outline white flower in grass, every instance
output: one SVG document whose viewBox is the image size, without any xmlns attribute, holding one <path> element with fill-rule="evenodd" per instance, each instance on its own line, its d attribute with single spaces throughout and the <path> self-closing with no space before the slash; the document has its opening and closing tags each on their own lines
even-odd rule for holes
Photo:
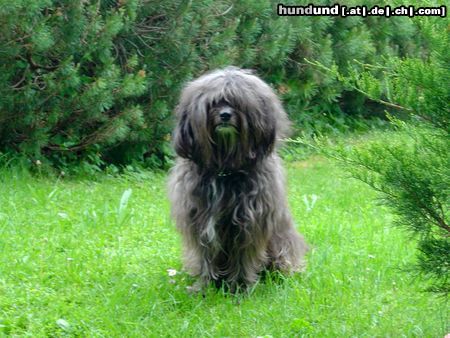
<svg viewBox="0 0 450 338">
<path fill-rule="evenodd" d="M 170 277 L 174 277 L 177 273 L 178 272 L 174 269 L 167 269 L 168 275 Z"/>
<path fill-rule="evenodd" d="M 61 318 L 56 321 L 56 323 L 61 329 L 65 331 L 69 331 L 70 329 L 70 323 L 66 321 L 67 320 Z"/>
</svg>

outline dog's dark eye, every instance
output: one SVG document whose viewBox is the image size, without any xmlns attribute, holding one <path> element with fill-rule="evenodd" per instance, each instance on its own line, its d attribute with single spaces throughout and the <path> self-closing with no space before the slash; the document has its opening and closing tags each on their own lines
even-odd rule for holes
<svg viewBox="0 0 450 338">
<path fill-rule="evenodd" d="M 195 208 L 192 208 L 189 212 L 189 217 L 192 218 L 197 214 L 197 210 L 199 209 Z"/>
</svg>

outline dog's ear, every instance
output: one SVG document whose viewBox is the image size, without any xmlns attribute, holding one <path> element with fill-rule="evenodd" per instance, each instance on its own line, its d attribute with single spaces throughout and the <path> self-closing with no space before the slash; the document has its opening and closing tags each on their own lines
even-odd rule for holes
<svg viewBox="0 0 450 338">
<path fill-rule="evenodd" d="M 173 133 L 173 145 L 176 153 L 181 157 L 191 159 L 195 151 L 195 147 L 193 133 L 192 128 L 188 120 L 186 111 L 182 111 L 180 115 L 178 123 Z"/>
<path fill-rule="evenodd" d="M 273 151 L 276 139 L 276 129 L 275 120 L 270 123 L 267 120 L 263 129 L 259 129 L 257 128 L 249 131 L 253 134 L 251 147 L 252 157 L 257 158 L 255 159 L 261 158 L 261 159 L 265 156 L 269 154 Z"/>
<path fill-rule="evenodd" d="M 276 121 L 272 121 L 274 122 L 270 125 L 268 125 L 261 135 L 261 140 L 259 143 L 259 150 L 263 156 L 264 155 L 271 153 L 273 151 L 276 139 Z"/>
<path fill-rule="evenodd" d="M 206 120 L 207 113 L 205 109 L 205 105 L 202 101 L 201 96 L 193 99 L 195 104 L 187 104 L 184 102 L 192 102 L 187 100 L 181 100 L 181 102 L 176 109 L 175 114 L 178 121 L 173 134 L 173 146 L 178 156 L 191 160 L 199 166 L 207 166 L 211 160 L 212 147 L 211 146 L 209 133 Z"/>
<path fill-rule="evenodd" d="M 265 155 L 269 154 L 273 151 L 280 139 L 288 137 L 290 133 L 290 123 L 287 117 L 287 115 L 279 99 L 273 90 L 268 87 L 267 90 L 260 90 L 259 93 L 263 93 L 259 97 L 258 103 L 259 103 L 260 114 L 258 114 L 259 119 L 256 122 L 258 127 L 254 129 L 255 136 L 255 149 L 257 154 L 261 155 Z"/>
<path fill-rule="evenodd" d="M 260 97 L 258 101 L 259 106 L 258 113 L 248 114 L 251 118 L 249 121 L 249 137 L 251 154 L 253 158 L 262 158 L 271 153 L 275 146 L 277 134 L 277 122 L 276 118 L 277 114 L 274 111 L 275 108 L 272 102 L 264 97 Z"/>
</svg>

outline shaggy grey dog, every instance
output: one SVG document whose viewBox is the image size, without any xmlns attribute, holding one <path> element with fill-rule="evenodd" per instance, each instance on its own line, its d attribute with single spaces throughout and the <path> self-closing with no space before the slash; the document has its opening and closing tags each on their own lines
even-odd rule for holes
<svg viewBox="0 0 450 338">
<path fill-rule="evenodd" d="M 192 274 L 199 277 L 198 288 L 212 281 L 219 287 L 224 282 L 233 289 L 250 285 L 256 281 L 259 273 L 266 269 L 287 272 L 298 271 L 303 265 L 303 256 L 308 248 L 301 235 L 296 231 L 288 207 L 285 193 L 283 168 L 276 150 L 279 139 L 285 137 L 289 128 L 289 122 L 278 98 L 268 85 L 250 71 L 229 67 L 206 74 L 191 82 L 184 88 L 176 112 L 177 124 L 173 137 L 174 147 L 178 157 L 169 178 L 169 193 L 172 205 L 172 213 L 183 239 L 185 268 Z"/>
</svg>

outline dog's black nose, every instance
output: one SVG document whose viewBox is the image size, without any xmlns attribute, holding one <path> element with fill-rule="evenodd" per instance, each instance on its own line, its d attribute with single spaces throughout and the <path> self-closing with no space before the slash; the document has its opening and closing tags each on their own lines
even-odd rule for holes
<svg viewBox="0 0 450 338">
<path fill-rule="evenodd" d="M 227 109 L 223 109 L 225 110 L 221 110 L 219 115 L 222 121 L 226 122 L 230 120 L 231 116 L 231 111 Z"/>
</svg>

